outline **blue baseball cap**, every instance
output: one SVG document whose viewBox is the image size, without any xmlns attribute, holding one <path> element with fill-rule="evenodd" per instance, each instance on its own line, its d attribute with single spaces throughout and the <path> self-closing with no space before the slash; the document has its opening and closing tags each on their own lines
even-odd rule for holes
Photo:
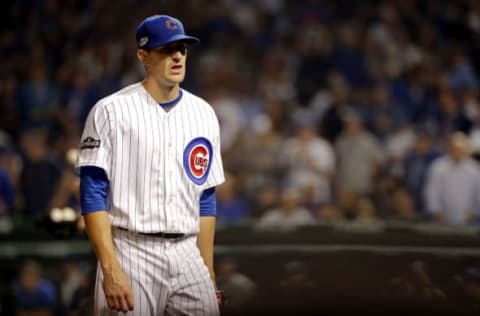
<svg viewBox="0 0 480 316">
<path fill-rule="evenodd" d="M 149 49 L 161 46 L 173 42 L 180 41 L 184 41 L 188 43 L 198 43 L 199 39 L 198 38 L 186 35 L 181 21 L 168 15 L 154 15 L 143 20 L 138 26 L 136 30 L 136 35 L 137 47 L 141 49 Z"/>
</svg>

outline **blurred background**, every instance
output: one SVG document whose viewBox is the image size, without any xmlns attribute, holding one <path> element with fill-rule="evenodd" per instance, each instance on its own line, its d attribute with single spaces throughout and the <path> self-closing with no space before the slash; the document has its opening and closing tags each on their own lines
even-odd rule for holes
<svg viewBox="0 0 480 316">
<path fill-rule="evenodd" d="M 445 1 L 429 0 L 310 0 L 214 0 L 210 1 L 86 0 L 22 0 L 1 2 L 0 65 L 0 315 L 91 315 L 95 261 L 79 218 L 78 178 L 73 169 L 85 117 L 98 99 L 143 78 L 143 67 L 136 59 L 135 28 L 142 19 L 153 14 L 168 14 L 182 19 L 188 34 L 201 38 L 201 44 L 190 47 L 186 80 L 182 86 L 211 103 L 220 120 L 226 183 L 218 188 L 218 218 L 216 261 L 218 283 L 229 299 L 225 315 L 294 315 L 375 312 L 428 315 L 480 315 L 480 105 L 479 101 L 480 51 L 480 1 L 470 0 Z"/>
</svg>

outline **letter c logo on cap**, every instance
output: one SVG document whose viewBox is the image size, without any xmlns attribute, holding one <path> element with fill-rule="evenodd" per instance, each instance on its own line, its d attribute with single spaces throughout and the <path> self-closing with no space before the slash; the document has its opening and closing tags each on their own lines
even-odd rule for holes
<svg viewBox="0 0 480 316">
<path fill-rule="evenodd" d="M 167 19 L 165 22 L 166 27 L 171 30 L 174 30 L 178 28 L 177 24 L 175 23 L 176 22 L 170 19 Z"/>
</svg>

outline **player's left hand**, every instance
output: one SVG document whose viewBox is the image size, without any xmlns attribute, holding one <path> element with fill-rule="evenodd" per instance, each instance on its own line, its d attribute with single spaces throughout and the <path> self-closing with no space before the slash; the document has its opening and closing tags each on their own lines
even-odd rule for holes
<svg viewBox="0 0 480 316">
<path fill-rule="evenodd" d="M 110 310 L 115 311 L 127 312 L 133 310 L 134 306 L 133 292 L 128 280 L 123 272 L 119 269 L 114 269 L 114 271 L 105 271 L 104 273 L 103 288 L 107 304 Z"/>
</svg>

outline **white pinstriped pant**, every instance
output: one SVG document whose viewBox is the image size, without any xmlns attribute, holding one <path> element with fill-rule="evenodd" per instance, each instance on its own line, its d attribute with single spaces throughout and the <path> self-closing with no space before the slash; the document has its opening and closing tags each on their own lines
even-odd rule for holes
<svg viewBox="0 0 480 316">
<path fill-rule="evenodd" d="M 113 238 L 118 257 L 123 270 L 131 282 L 134 299 L 134 310 L 127 313 L 109 311 L 102 288 L 103 275 L 100 268 L 97 268 L 97 275 L 95 289 L 95 316 L 127 315 L 133 316 L 187 315 L 196 316 L 215 316 L 219 315 L 215 291 L 206 266 L 196 245 L 196 236 L 179 239 L 166 239 L 136 234 L 131 232 L 112 229 Z"/>
</svg>

